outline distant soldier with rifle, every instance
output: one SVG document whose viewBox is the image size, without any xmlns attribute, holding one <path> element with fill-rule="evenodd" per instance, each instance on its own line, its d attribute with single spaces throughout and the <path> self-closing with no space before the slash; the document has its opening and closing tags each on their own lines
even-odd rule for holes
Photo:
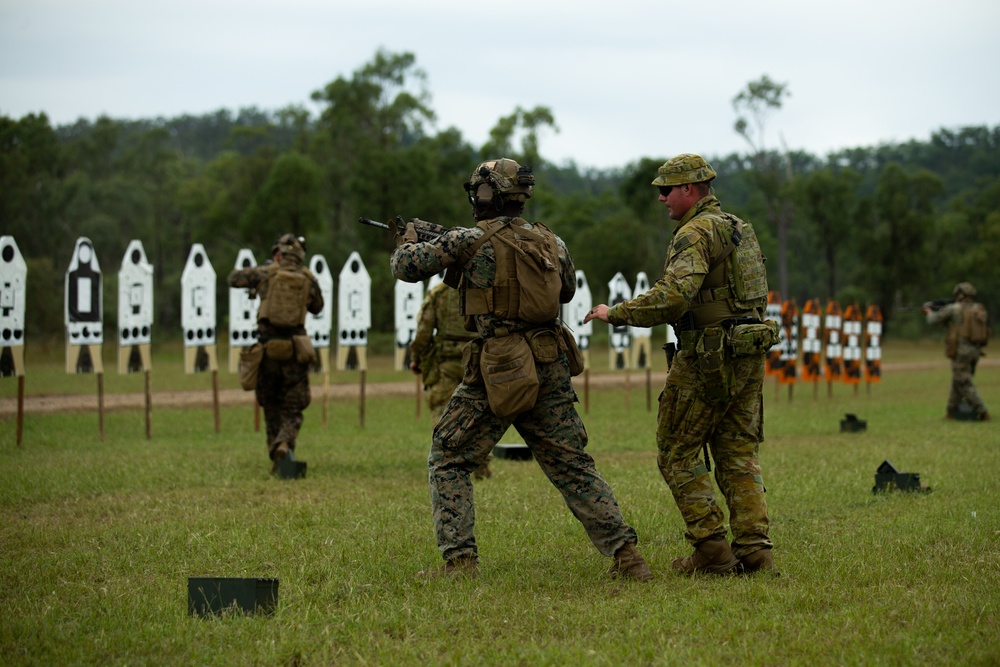
<svg viewBox="0 0 1000 667">
<path fill-rule="evenodd" d="M 585 321 L 596 319 L 615 325 L 650 327 L 666 322 L 673 326 L 679 342 L 659 402 L 657 433 L 658 465 L 686 524 L 685 536 L 694 549 L 693 554 L 673 560 L 673 568 L 683 573 L 778 573 L 772 554 L 767 506 L 758 452 L 763 436 L 762 388 L 765 372 L 765 352 L 779 340 L 777 323 L 764 319 L 768 290 L 763 256 L 751 225 L 723 211 L 710 186 L 717 172 L 699 155 L 681 154 L 664 163 L 653 183 L 676 225 L 666 259 L 663 278 L 644 294 L 610 307 L 601 303 L 586 316 Z M 715 500 L 708 456 L 701 458 L 705 443 L 715 463 L 715 478 L 728 506 L 732 543 L 727 540 L 726 516 Z"/>
<path fill-rule="evenodd" d="M 612 558 L 611 576 L 647 581 L 653 577 L 637 548 L 637 534 L 624 520 L 614 494 L 585 449 L 588 435 L 574 405 L 577 400 L 570 374 L 582 371 L 582 360 L 571 333 L 558 321 L 560 303 L 570 302 L 576 288 L 575 266 L 565 244 L 544 225 L 521 219 L 525 201 L 532 195 L 534 180 L 531 170 L 509 158 L 485 161 L 474 170 L 465 186 L 477 226 L 446 229 L 420 221 L 407 223 L 390 262 L 395 278 L 416 283 L 447 269 L 445 283 L 458 288 L 467 325 L 479 336 L 464 347 L 464 380 L 455 390 L 434 430 L 428 465 L 434 524 L 438 548 L 446 563 L 423 576 L 476 576 L 479 550 L 475 538 L 472 475 L 511 425 L 521 435 L 535 459 L 602 555 Z M 418 229 L 436 231 L 440 236 L 428 241 L 418 241 Z"/>
<path fill-rule="evenodd" d="M 976 289 L 970 282 L 961 282 L 953 290 L 954 300 L 939 300 L 925 303 L 922 309 L 929 324 L 947 326 L 948 330 L 945 340 L 945 354 L 952 362 L 952 382 L 946 410 L 946 419 L 955 419 L 963 399 L 971 406 L 976 420 L 990 420 L 989 413 L 972 380 L 982 349 L 988 342 L 990 334 L 986 309 L 982 304 L 975 302 Z"/>
<path fill-rule="evenodd" d="M 433 425 L 438 422 L 455 388 L 461 383 L 464 372 L 462 361 L 464 344 L 478 336 L 475 332 L 469 332 L 465 327 L 465 320 L 460 311 L 459 291 L 440 283 L 430 290 L 424 299 L 418 314 L 416 331 L 410 346 L 410 369 L 416 374 L 421 376 Z M 491 456 L 474 473 L 475 479 L 484 479 L 493 476 L 489 463 Z"/>
</svg>

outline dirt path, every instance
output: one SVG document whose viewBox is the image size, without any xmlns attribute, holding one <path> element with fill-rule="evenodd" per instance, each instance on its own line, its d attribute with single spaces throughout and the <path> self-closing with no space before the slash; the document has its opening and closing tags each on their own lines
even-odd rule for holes
<svg viewBox="0 0 1000 667">
<path fill-rule="evenodd" d="M 95 411 L 98 407 L 97 395 L 31 395 L 24 397 L 24 413 L 50 413 L 66 411 Z M 151 401 L 153 410 L 159 407 L 211 407 L 213 403 L 212 391 L 179 392 L 163 391 L 153 392 Z M 625 387 L 627 381 L 635 392 L 643 390 L 646 384 L 646 372 L 640 370 L 627 373 L 592 373 L 587 381 L 591 387 Z M 412 380 L 405 381 L 365 384 L 366 399 L 388 396 L 414 396 L 415 385 Z M 145 408 L 145 396 L 140 393 L 125 394 L 104 394 L 104 407 L 106 411 Z M 359 399 L 361 388 L 358 383 L 329 385 L 328 401 L 353 401 Z M 219 390 L 219 405 L 253 405 L 253 393 L 240 390 Z M 945 359 L 915 363 L 882 365 L 884 373 L 947 367 Z M 0 418 L 16 417 L 17 413 L 17 396 L 10 398 L 0 398 Z M 650 372 L 650 384 L 658 394 L 665 380 L 665 373 L 661 371 Z M 981 367 L 1000 366 L 1000 359 L 984 359 L 979 362 Z M 584 375 L 573 379 L 578 392 L 583 391 L 585 384 Z M 320 402 L 322 389 L 313 383 L 314 403 Z"/>
</svg>

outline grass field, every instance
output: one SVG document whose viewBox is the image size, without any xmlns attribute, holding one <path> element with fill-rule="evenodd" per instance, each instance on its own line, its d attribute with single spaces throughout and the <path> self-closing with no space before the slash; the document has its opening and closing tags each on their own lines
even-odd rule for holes
<svg viewBox="0 0 1000 667">
<path fill-rule="evenodd" d="M 251 407 L 224 407 L 216 434 L 211 410 L 157 410 L 155 436 L 147 441 L 142 411 L 109 412 L 103 443 L 90 412 L 25 416 L 23 446 L 16 447 L 13 419 L 0 419 L 0 663 L 7 665 L 205 664 L 220 665 L 662 665 L 994 665 L 1000 663 L 1000 432 L 999 424 L 943 421 L 949 371 L 937 345 L 910 344 L 885 350 L 886 378 L 869 390 L 836 385 L 832 397 L 799 384 L 793 397 L 769 382 L 765 390 L 766 434 L 762 457 L 780 578 L 679 576 L 670 571 L 670 560 L 689 551 L 676 507 L 655 466 L 654 413 L 648 412 L 635 384 L 629 401 L 621 388 L 592 390 L 586 415 L 591 452 L 636 531 L 656 579 L 647 585 L 607 579 L 608 559 L 600 557 L 535 463 L 497 460 L 493 479 L 476 484 L 477 533 L 481 559 L 479 580 L 421 582 L 414 573 L 440 562 L 433 539 L 426 478 L 429 419 L 416 420 L 413 398 L 370 399 L 365 428 L 359 427 L 356 402 L 334 402 L 325 428 L 313 406 L 300 436 L 299 458 L 308 462 L 308 477 L 286 482 L 269 476 L 262 434 L 254 431 Z M 277 577 L 280 603 L 272 616 L 188 617 L 188 577 Z M 904 472 L 918 472 L 932 492 L 871 494 L 875 470 L 886 458 Z M 987 403 L 1000 411 L 1000 366 L 983 366 L 975 379 Z M 840 433 L 839 421 L 850 412 L 869 423 L 864 433 Z M 34 378 L 58 388 L 58 371 L 33 368 Z M 10 397 L 13 383 L 3 378 L 0 395 Z M 158 369 L 157 389 L 173 388 Z M 512 430 L 503 442 L 520 442 Z"/>
</svg>

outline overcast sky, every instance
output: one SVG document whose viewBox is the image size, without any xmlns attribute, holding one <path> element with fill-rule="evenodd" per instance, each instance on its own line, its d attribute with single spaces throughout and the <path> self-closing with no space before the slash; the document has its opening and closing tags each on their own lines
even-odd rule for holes
<svg viewBox="0 0 1000 667">
<path fill-rule="evenodd" d="M 269 112 L 294 103 L 316 112 L 309 95 L 340 76 L 349 78 L 382 47 L 392 53 L 412 52 L 426 75 L 438 131 L 454 125 L 477 148 L 500 116 L 542 105 L 552 109 L 560 132 L 542 133 L 541 154 L 560 164 L 571 160 L 583 167 L 618 167 L 645 156 L 661 157 L 687 151 L 716 155 L 747 151 L 747 145 L 734 131 L 733 97 L 762 74 L 787 85 L 791 95 L 768 122 L 765 145 L 805 150 L 821 156 L 835 149 L 928 138 L 935 129 L 1000 123 L 1000 3 L 995 0 L 811 0 L 718 0 L 708 3 L 566 0 L 499 2 L 423 0 L 0 0 L 0 114 L 13 118 L 42 111 L 57 125 L 106 114 L 119 119 L 166 117 L 253 106 Z"/>
</svg>

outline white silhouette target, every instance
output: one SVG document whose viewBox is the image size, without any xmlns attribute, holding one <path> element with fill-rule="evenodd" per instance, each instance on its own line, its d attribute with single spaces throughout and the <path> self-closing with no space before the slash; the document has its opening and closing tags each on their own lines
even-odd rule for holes
<svg viewBox="0 0 1000 667">
<path fill-rule="evenodd" d="M 407 348 L 415 336 L 417 325 L 417 319 L 423 298 L 423 282 L 411 283 L 397 280 L 394 289 L 395 308 L 394 312 L 396 336 L 395 340 L 397 348 Z"/>
<path fill-rule="evenodd" d="M 367 337 L 371 324 L 371 279 L 358 252 L 352 252 L 339 275 L 338 306 L 338 345 L 349 347 L 362 347 L 367 345 Z"/>
<path fill-rule="evenodd" d="M 583 270 L 576 270 L 575 274 L 576 284 L 576 290 L 573 297 L 568 303 L 563 305 L 563 319 L 569 326 L 578 346 L 581 351 L 589 350 L 589 340 L 593 333 L 593 321 L 584 323 L 584 319 L 592 307 L 592 294 Z"/>
<path fill-rule="evenodd" d="M 631 296 L 632 300 L 646 293 L 650 288 L 649 280 L 645 272 L 639 272 L 636 277 L 636 284 Z M 634 338 L 651 338 L 652 329 L 648 327 L 630 327 L 629 328 L 630 335 Z"/>
<path fill-rule="evenodd" d="M 216 274 L 201 243 L 197 243 L 192 245 L 181 279 L 181 318 L 185 346 L 189 348 L 216 344 Z"/>
<path fill-rule="evenodd" d="M 250 295 L 250 289 L 229 287 L 229 341 L 231 347 L 238 348 L 251 346 L 258 339 L 257 319 L 260 303 L 259 297 Z M 234 268 L 240 270 L 258 266 L 252 251 L 244 248 L 238 252 Z"/>
<path fill-rule="evenodd" d="M 88 238 L 80 237 L 77 241 L 68 271 L 65 276 L 65 322 L 67 329 L 67 340 L 70 345 L 99 345 L 103 343 L 103 308 L 102 275 L 97 257 L 92 244 Z"/>
<path fill-rule="evenodd" d="M 310 270 L 317 279 L 323 299 L 323 307 L 319 314 L 308 313 L 305 324 L 306 331 L 311 337 L 315 348 L 329 348 L 331 343 L 333 292 L 334 280 L 328 264 L 323 255 L 313 255 L 310 262 Z"/>
<path fill-rule="evenodd" d="M 609 306 L 631 299 L 632 290 L 621 272 L 617 272 L 608 284 L 609 290 Z M 629 348 L 631 343 L 630 328 L 626 325 L 609 325 L 610 331 L 610 345 L 612 350 L 618 353 L 622 353 Z"/>
<path fill-rule="evenodd" d="M 27 267 L 13 236 L 0 236 L 0 347 L 16 347 L 24 345 L 25 308 Z"/>
<path fill-rule="evenodd" d="M 132 240 L 126 249 L 118 275 L 118 339 L 120 347 L 150 343 L 154 315 L 153 266 L 148 262 L 141 240 Z"/>
</svg>

